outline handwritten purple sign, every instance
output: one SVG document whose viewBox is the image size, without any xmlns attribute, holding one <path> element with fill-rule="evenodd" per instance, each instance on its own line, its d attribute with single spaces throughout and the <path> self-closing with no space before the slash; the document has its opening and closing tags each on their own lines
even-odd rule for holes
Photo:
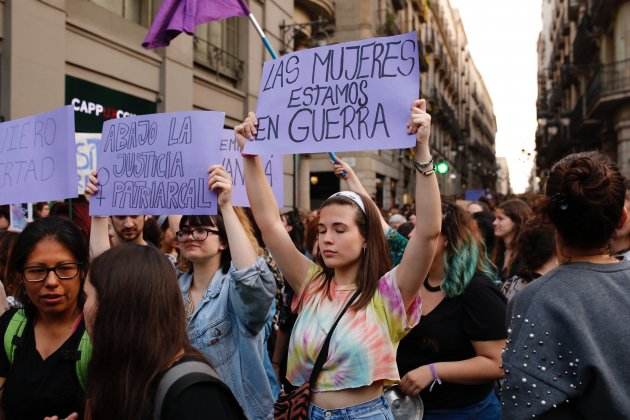
<svg viewBox="0 0 630 420">
<path fill-rule="evenodd" d="M 217 160 L 211 144 L 219 140 L 223 126 L 225 114 L 220 112 L 191 111 L 149 115 L 109 120 L 104 124 L 101 139 L 97 146 L 98 173 L 100 186 L 99 192 L 90 202 L 90 215 L 182 214 L 186 215 L 217 214 L 217 196 L 208 189 L 208 166 Z"/>
<path fill-rule="evenodd" d="M 218 151 L 222 165 L 231 175 L 233 184 L 232 199 L 234 206 L 243 207 L 249 207 L 249 203 L 246 191 L 244 175 L 243 161 L 240 149 L 235 139 L 233 130 L 224 129 L 219 144 Z M 272 189 L 279 208 L 284 205 L 283 176 L 283 156 L 279 154 L 273 154 L 269 155 L 260 155 L 265 174 Z"/>
<path fill-rule="evenodd" d="M 74 113 L 70 105 L 52 111 L 7 122 L 0 124 L 0 204 L 6 204 L 58 200 L 77 196 L 76 177 L 76 164 L 74 134 Z"/>
<path fill-rule="evenodd" d="M 248 153 L 302 153 L 407 148 L 415 144 L 414 137 L 406 132 L 406 126 L 412 102 L 419 97 L 419 57 L 416 32 L 402 35 L 351 42 L 300 51 L 265 63 L 257 106 L 258 130 L 255 140 L 245 147 Z"/>
</svg>

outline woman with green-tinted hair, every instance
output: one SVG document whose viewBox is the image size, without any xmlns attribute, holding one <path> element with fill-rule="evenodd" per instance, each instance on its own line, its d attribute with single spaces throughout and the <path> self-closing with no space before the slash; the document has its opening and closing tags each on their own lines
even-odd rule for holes
<svg viewBox="0 0 630 420">
<path fill-rule="evenodd" d="M 507 337 L 505 322 L 506 302 L 498 288 L 495 268 L 489 259 L 478 229 L 468 212 L 451 203 L 442 202 L 442 226 L 435 256 L 429 272 L 419 292 L 422 300 L 422 319 L 400 343 L 397 354 L 397 362 L 401 380 L 400 386 L 403 392 L 411 396 L 421 395 L 425 408 L 424 419 L 429 420 L 462 418 L 492 420 L 501 418 L 501 408 L 494 390 L 494 382 L 504 376 L 501 366 L 501 352 Z"/>
</svg>

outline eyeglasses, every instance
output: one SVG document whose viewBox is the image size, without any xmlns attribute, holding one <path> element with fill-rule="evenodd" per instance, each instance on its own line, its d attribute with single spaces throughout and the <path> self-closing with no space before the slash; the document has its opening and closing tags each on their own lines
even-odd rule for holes
<svg viewBox="0 0 630 420">
<path fill-rule="evenodd" d="M 183 241 L 192 236 L 192 240 L 201 241 L 205 240 L 208 236 L 211 233 L 215 235 L 219 235 L 219 231 L 217 229 L 213 229 L 198 227 L 191 229 L 183 229 L 176 232 L 176 239 L 179 241 Z"/>
<path fill-rule="evenodd" d="M 58 279 L 66 280 L 75 278 L 79 272 L 81 264 L 79 263 L 62 263 L 53 267 L 39 266 L 35 266 L 25 267 L 23 270 L 24 279 L 28 282 L 35 283 L 44 281 L 48 276 L 48 274 L 53 270 Z"/>
</svg>

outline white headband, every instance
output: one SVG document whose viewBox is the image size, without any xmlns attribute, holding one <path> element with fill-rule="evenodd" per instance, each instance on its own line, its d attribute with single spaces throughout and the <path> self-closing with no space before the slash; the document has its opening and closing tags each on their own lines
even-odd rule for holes
<svg viewBox="0 0 630 420">
<path fill-rule="evenodd" d="M 335 193 L 328 198 L 329 199 L 340 196 L 342 196 L 349 199 L 355 203 L 363 212 L 365 215 L 366 213 L 365 206 L 363 201 L 361 197 L 356 193 L 351 191 L 342 191 Z"/>
</svg>

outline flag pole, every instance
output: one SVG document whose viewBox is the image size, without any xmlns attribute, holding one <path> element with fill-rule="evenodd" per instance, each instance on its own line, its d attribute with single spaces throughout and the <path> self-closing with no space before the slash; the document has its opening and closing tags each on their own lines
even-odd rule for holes
<svg viewBox="0 0 630 420">
<path fill-rule="evenodd" d="M 259 24 L 255 16 L 244 4 L 244 0 L 238 0 L 242 7 L 248 12 L 247 15 L 250 21 L 253 25 L 258 34 L 262 41 L 265 47 L 273 59 L 277 59 L 278 55 L 273 48 L 269 40 L 265 34 L 262 28 Z M 293 208 L 298 209 L 297 197 L 298 175 L 299 155 L 295 153 L 292 158 L 293 166 Z"/>
<path fill-rule="evenodd" d="M 273 48 L 269 40 L 266 36 L 262 28 L 257 21 L 253 13 L 249 8 L 245 0 L 237 0 L 242 9 L 248 17 L 250 21 L 253 25 L 262 41 L 265 47 L 272 57 L 274 59 L 278 58 L 278 55 Z"/>
<path fill-rule="evenodd" d="M 264 32 L 257 21 L 253 13 L 251 11 L 248 15 L 249 20 L 253 25 L 261 39 L 265 47 L 272 57 L 274 59 L 278 58 L 278 56 Z"/>
</svg>

